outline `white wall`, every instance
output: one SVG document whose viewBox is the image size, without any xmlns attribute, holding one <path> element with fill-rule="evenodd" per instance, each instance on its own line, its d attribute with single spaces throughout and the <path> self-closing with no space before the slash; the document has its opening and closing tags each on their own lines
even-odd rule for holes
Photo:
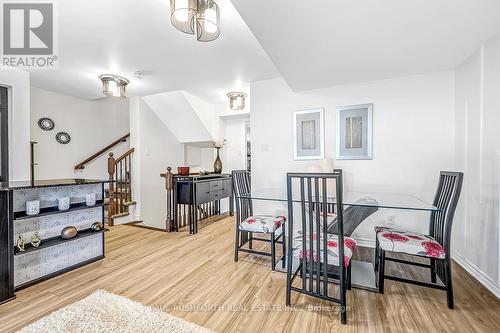
<svg viewBox="0 0 500 333">
<path fill-rule="evenodd" d="M 485 44 L 480 49 L 456 69 L 455 96 L 456 128 L 455 142 L 456 152 L 456 167 L 465 173 L 463 193 L 455 221 L 452 240 L 454 257 L 459 262 L 495 294 L 500 298 L 499 233 L 500 219 L 499 215 L 500 161 L 500 136 L 497 131 L 500 124 L 500 34 Z"/>
<path fill-rule="evenodd" d="M 165 180 L 159 176 L 170 166 L 176 171 L 176 167 L 184 164 L 184 147 L 168 129 L 148 105 L 139 96 L 131 99 L 130 117 L 131 143 L 136 149 L 133 164 L 134 191 L 133 195 L 138 204 L 135 208 L 135 219 L 141 219 L 145 225 L 165 230 L 166 212 L 166 199 Z"/>
<path fill-rule="evenodd" d="M 334 167 L 344 169 L 346 191 L 409 193 L 432 203 L 440 170 L 453 169 L 454 152 L 453 72 L 441 72 L 429 74 L 313 90 L 299 93 L 293 93 L 282 78 L 256 82 L 251 85 L 252 176 L 253 189 L 266 188 L 286 188 L 286 171 L 321 171 L 325 161 L 293 161 L 292 114 L 297 110 L 325 107 L 325 153 L 327 160 L 335 157 L 335 108 L 339 106 L 374 102 L 373 127 L 374 139 L 373 160 L 353 161 L 334 161 Z M 389 210 L 380 210 L 361 225 L 353 236 L 367 245 L 374 240 L 373 226 L 393 219 L 396 224 L 422 232 L 428 231 L 428 214 L 424 213 Z M 287 208 L 278 206 L 275 213 L 281 213 Z"/>
<path fill-rule="evenodd" d="M 0 70 L 0 85 L 9 87 L 9 175 L 10 181 L 20 181 L 29 179 L 29 166 L 30 162 L 29 158 L 30 146 L 30 80 L 28 72 L 16 70 Z"/>
<path fill-rule="evenodd" d="M 93 101 L 85 100 L 37 88 L 31 87 L 31 140 L 39 143 L 35 147 L 35 159 L 38 165 L 35 169 L 36 179 L 71 178 L 75 177 L 82 178 L 91 178 L 108 179 L 107 164 L 108 152 L 87 165 L 84 170 L 74 171 L 74 166 L 97 151 L 129 132 L 129 117 L 128 100 L 111 98 L 106 98 Z M 51 131 L 44 131 L 38 127 L 37 121 L 42 117 L 48 117 L 55 121 L 55 128 Z M 69 133 L 72 141 L 66 145 L 61 145 L 55 140 L 55 136 L 60 130 Z M 112 152 L 118 157 L 128 149 L 129 145 L 128 141 L 113 148 Z"/>
</svg>

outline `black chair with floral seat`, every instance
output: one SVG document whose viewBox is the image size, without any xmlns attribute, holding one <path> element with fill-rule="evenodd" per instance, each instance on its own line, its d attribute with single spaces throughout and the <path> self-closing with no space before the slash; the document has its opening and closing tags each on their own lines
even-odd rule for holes
<svg viewBox="0 0 500 333">
<path fill-rule="evenodd" d="M 450 309 L 454 307 L 452 283 L 451 256 L 450 250 L 452 225 L 456 208 L 459 198 L 463 181 L 463 173 L 441 171 L 437 191 L 433 203 L 439 210 L 431 212 L 429 235 L 399 229 L 380 226 L 375 227 L 376 235 L 375 262 L 375 270 L 378 275 L 377 282 L 380 293 L 384 293 L 384 280 L 389 279 L 447 291 L 447 302 Z M 431 277 L 431 283 L 421 282 L 385 274 L 385 261 L 391 261 L 430 269 Z M 386 257 L 386 252 L 402 253 L 418 257 L 429 259 L 428 264 L 414 262 L 390 257 Z M 440 279 L 443 285 L 436 284 L 436 276 Z"/>
<path fill-rule="evenodd" d="M 276 244 L 282 244 L 282 267 L 285 268 L 286 249 L 285 244 L 284 225 L 286 221 L 286 217 L 282 216 L 262 215 L 253 215 L 253 208 L 251 196 L 251 183 L 250 172 L 246 170 L 234 170 L 232 173 L 233 191 L 236 205 L 236 233 L 234 261 L 238 262 L 239 252 L 243 252 L 267 256 L 271 256 L 271 268 L 275 271 L 276 261 Z M 271 251 L 270 253 L 253 249 L 253 241 L 271 242 Z M 270 235 L 270 239 L 253 236 L 254 234 Z M 247 243 L 249 247 L 244 247 Z"/>
<path fill-rule="evenodd" d="M 288 173 L 287 178 L 288 208 L 289 219 L 288 225 L 287 276 L 286 299 L 286 305 L 291 306 L 291 295 L 292 291 L 340 304 L 341 323 L 346 324 L 346 290 L 350 289 L 351 259 L 357 246 L 356 241 L 344 235 L 343 225 L 344 227 L 342 193 L 342 174 L 337 172 L 327 174 L 301 173 Z M 334 293 L 329 288 L 332 279 L 339 281 L 339 298 L 334 297 Z M 332 220 L 336 218 L 337 234 L 327 233 L 328 226 L 332 224 Z M 293 285 L 296 278 L 302 279 L 300 285 Z M 329 211 L 323 209 L 328 207 Z"/>
</svg>

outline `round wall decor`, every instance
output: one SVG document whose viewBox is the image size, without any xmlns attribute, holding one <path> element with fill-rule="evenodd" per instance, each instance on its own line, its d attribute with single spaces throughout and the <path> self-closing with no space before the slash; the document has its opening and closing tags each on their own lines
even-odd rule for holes
<svg viewBox="0 0 500 333">
<path fill-rule="evenodd" d="M 55 128 L 55 124 L 53 120 L 47 117 L 43 117 L 38 120 L 38 125 L 42 130 L 46 131 L 50 131 Z"/>
<path fill-rule="evenodd" d="M 71 137 L 68 133 L 64 132 L 58 132 L 55 137 L 57 142 L 61 144 L 67 144 L 71 141 Z"/>
</svg>

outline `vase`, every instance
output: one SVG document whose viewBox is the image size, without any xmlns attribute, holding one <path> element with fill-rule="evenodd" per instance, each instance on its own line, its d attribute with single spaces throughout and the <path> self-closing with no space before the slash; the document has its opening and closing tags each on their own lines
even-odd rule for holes
<svg viewBox="0 0 500 333">
<path fill-rule="evenodd" d="M 214 163 L 214 173 L 219 174 L 223 173 L 222 172 L 222 163 L 220 158 L 219 153 L 220 148 L 216 148 L 217 150 L 217 154 L 216 159 Z"/>
<path fill-rule="evenodd" d="M 26 204 L 26 214 L 29 215 L 37 215 L 40 211 L 40 202 L 39 200 L 35 200 L 33 201 L 27 201 Z"/>
<path fill-rule="evenodd" d="M 70 197 L 61 197 L 63 198 L 58 198 L 58 209 L 61 210 L 68 210 L 70 207 Z"/>
</svg>

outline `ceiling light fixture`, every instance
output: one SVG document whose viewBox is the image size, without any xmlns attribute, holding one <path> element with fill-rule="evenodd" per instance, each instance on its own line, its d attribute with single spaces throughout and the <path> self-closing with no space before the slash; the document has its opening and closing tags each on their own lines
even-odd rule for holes
<svg viewBox="0 0 500 333">
<path fill-rule="evenodd" d="M 171 21 L 174 27 L 183 32 L 189 34 L 196 34 L 198 41 L 205 42 L 212 41 L 218 38 L 220 34 L 220 13 L 218 5 L 216 4 L 214 0 L 170 0 L 171 8 Z"/>
<path fill-rule="evenodd" d="M 245 107 L 245 99 L 247 96 L 247 94 L 242 92 L 231 92 L 227 94 L 227 95 L 229 99 L 230 109 L 233 110 L 243 110 Z"/>
<path fill-rule="evenodd" d="M 102 81 L 103 87 L 103 92 L 106 96 L 126 98 L 126 87 L 130 81 L 123 77 L 117 75 L 109 74 L 103 74 L 98 77 Z"/>
</svg>

